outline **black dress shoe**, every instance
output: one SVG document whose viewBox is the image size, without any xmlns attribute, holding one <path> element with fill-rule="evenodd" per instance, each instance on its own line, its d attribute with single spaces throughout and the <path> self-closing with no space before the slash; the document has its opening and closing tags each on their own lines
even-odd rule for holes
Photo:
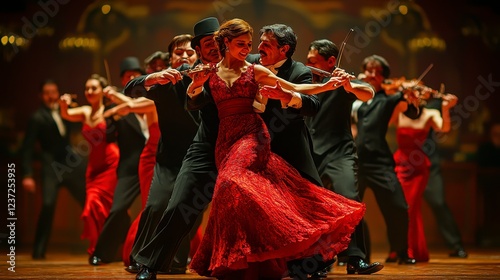
<svg viewBox="0 0 500 280">
<path fill-rule="evenodd" d="M 328 277 L 329 270 L 330 270 L 329 268 L 325 268 L 325 269 L 316 272 L 310 275 L 309 279 L 323 279 Z"/>
<path fill-rule="evenodd" d="M 371 274 L 380 271 L 384 266 L 378 262 L 371 263 L 371 264 L 366 263 L 362 258 L 358 257 L 350 257 L 347 263 L 347 274 Z"/>
<path fill-rule="evenodd" d="M 468 253 L 462 248 L 460 248 L 458 249 L 452 253 L 449 254 L 450 257 L 465 258 L 469 257 L 468 256 Z"/>
<path fill-rule="evenodd" d="M 156 277 L 157 273 L 156 271 L 145 266 L 142 266 L 141 270 L 139 272 L 136 276 L 136 280 L 154 280 L 158 279 Z"/>
<path fill-rule="evenodd" d="M 398 264 L 412 265 L 416 264 L 416 259 L 412 258 L 405 256 L 407 257 L 400 257 L 398 260 Z"/>
<path fill-rule="evenodd" d="M 412 264 L 416 264 L 416 260 L 414 258 L 410 258 L 407 254 L 403 254 L 399 255 L 395 252 L 390 252 L 389 256 L 386 259 L 386 263 L 390 263 L 407 264 L 411 265 Z"/>
<path fill-rule="evenodd" d="M 134 261 L 131 261 L 131 264 L 124 269 L 127 271 L 127 272 L 136 274 L 139 273 L 142 267 L 142 265 Z"/>
<path fill-rule="evenodd" d="M 96 256 L 91 256 L 89 259 L 89 264 L 92 265 L 96 266 L 104 264 L 104 263 L 101 258 L 100 258 Z"/>
<path fill-rule="evenodd" d="M 324 270 L 326 270 L 326 274 L 328 274 L 328 271 L 332 264 L 336 263 L 336 257 L 328 261 L 318 260 L 322 257 L 315 256 L 317 257 L 312 257 L 304 259 L 300 259 L 291 261 L 288 264 L 289 271 L 288 272 L 288 276 L 293 279 L 296 280 L 310 279 L 311 276 L 318 276 L 323 275 Z M 305 263 L 310 263 L 308 264 L 315 263 L 315 271 L 312 272 L 305 267 L 301 266 Z"/>
<path fill-rule="evenodd" d="M 175 267 L 173 266 L 169 268 L 168 271 L 164 272 L 159 272 L 159 274 L 186 274 L 186 267 Z"/>
<path fill-rule="evenodd" d="M 340 257 L 338 257 L 337 267 L 338 266 L 346 266 L 348 259 L 348 257 L 344 256 Z"/>
</svg>

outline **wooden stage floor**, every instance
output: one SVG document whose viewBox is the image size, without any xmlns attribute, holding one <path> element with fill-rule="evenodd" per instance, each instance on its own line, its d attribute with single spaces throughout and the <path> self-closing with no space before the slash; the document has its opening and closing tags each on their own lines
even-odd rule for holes
<svg viewBox="0 0 500 280">
<path fill-rule="evenodd" d="M 469 257 L 465 259 L 449 258 L 446 250 L 431 253 L 431 261 L 410 266 L 406 265 L 386 264 L 384 269 L 374 275 L 347 275 L 344 267 L 335 266 L 327 279 L 413 279 L 500 279 L 500 249 L 493 250 L 480 249 L 469 251 Z M 87 264 L 87 256 L 82 254 L 60 253 L 52 253 L 48 252 L 46 260 L 32 260 L 28 252 L 16 254 L 15 273 L 8 270 L 9 264 L 3 261 L 0 267 L 0 279 L 125 279 L 132 280 L 136 276 L 125 271 L 122 263 L 114 263 L 95 267 Z M 199 276 L 189 272 L 185 275 L 158 275 L 158 279 L 214 279 Z M 373 261 L 383 261 L 386 255 L 382 252 L 374 252 L 372 257 Z M 7 257 L 4 253 L 2 260 Z"/>
</svg>

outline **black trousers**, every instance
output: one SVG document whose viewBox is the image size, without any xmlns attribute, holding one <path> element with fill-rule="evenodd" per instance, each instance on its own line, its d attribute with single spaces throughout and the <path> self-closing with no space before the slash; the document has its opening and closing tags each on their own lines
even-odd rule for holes
<svg viewBox="0 0 500 280">
<path fill-rule="evenodd" d="M 430 170 L 430 174 L 428 183 L 424 193 L 424 198 L 431 208 L 436 220 L 438 227 L 448 246 L 453 249 L 457 250 L 463 247 L 461 235 L 457 225 L 453 216 L 445 200 L 445 193 L 443 180 L 441 174 L 440 166 L 437 164 L 432 164 Z"/>
<path fill-rule="evenodd" d="M 397 252 L 399 256 L 407 256 L 408 242 L 408 226 L 409 222 L 408 213 L 408 206 L 400 183 L 393 168 L 395 167 L 388 164 L 384 165 L 380 164 L 375 164 L 365 163 L 360 165 L 358 177 L 359 185 L 360 198 L 363 199 L 365 191 L 367 187 L 371 188 L 373 192 L 386 224 L 389 243 L 391 251 Z"/>
<path fill-rule="evenodd" d="M 332 152 L 321 155 L 314 154 L 314 159 L 318 169 L 324 187 L 347 198 L 357 201 L 361 201 L 359 195 L 357 178 L 358 168 L 354 147 L 350 147 L 347 143 L 346 152 L 340 154 Z M 364 228 L 364 222 L 360 222 L 351 236 L 351 240 L 347 249 L 338 256 L 340 257 L 358 256 L 364 259 L 370 258 L 365 245 Z"/>
<path fill-rule="evenodd" d="M 66 187 L 70 193 L 82 208 L 84 207 L 86 193 L 85 184 L 85 172 L 87 164 L 86 158 L 79 157 L 82 161 L 75 165 L 71 165 L 69 169 L 62 174 L 58 174 L 50 163 L 43 164 L 42 169 L 42 180 L 41 184 L 42 192 L 42 208 L 38 219 L 33 250 L 33 257 L 37 258 L 44 257 L 50 236 L 59 190 L 62 186 Z"/>
<path fill-rule="evenodd" d="M 131 219 L 128 211 L 131 206 L 140 193 L 139 174 L 135 174 L 133 175 L 118 177 L 117 185 L 114 193 L 113 200 L 109 215 L 104 224 L 95 247 L 94 255 L 106 262 L 111 262 L 121 260 L 121 254 L 118 253 L 119 248 L 124 241 L 131 223 Z"/>
<path fill-rule="evenodd" d="M 207 143 L 201 143 L 195 142 L 189 147 L 181 168 L 175 180 L 175 186 L 173 180 L 168 182 L 169 189 L 166 188 L 167 182 L 163 182 L 163 192 L 170 194 L 170 200 L 163 200 L 163 210 L 158 208 L 154 210 L 161 210 L 161 214 L 154 227 L 142 227 L 142 219 L 149 219 L 148 215 L 142 214 L 139 230 L 148 230 L 140 235 L 144 237 L 137 236 L 137 241 L 133 248 L 131 257 L 139 263 L 156 270 L 162 270 L 175 259 L 179 260 L 184 257 L 175 257 L 185 251 L 183 244 L 190 244 L 184 240 L 189 237 L 189 233 L 200 220 L 204 211 L 212 198 L 216 177 L 216 171 L 213 146 Z M 156 194 L 152 184 L 148 201 Z M 153 181 L 167 178 L 157 178 L 156 169 Z M 153 223 L 152 218 L 149 224 Z"/>
</svg>

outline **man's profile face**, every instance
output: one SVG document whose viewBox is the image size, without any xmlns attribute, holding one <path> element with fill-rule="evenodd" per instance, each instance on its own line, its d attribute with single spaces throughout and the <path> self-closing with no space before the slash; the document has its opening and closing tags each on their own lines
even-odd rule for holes
<svg viewBox="0 0 500 280">
<path fill-rule="evenodd" d="M 221 59 L 220 53 L 217 45 L 212 35 L 209 35 L 202 38 L 201 38 L 200 42 L 200 46 L 196 46 L 197 51 L 200 53 L 201 59 L 203 63 L 216 63 L 220 61 Z"/>
<path fill-rule="evenodd" d="M 258 49 L 260 56 L 260 64 L 264 66 L 268 66 L 273 65 L 282 60 L 286 59 L 285 50 L 285 46 L 279 47 L 278 42 L 273 33 L 267 32 L 269 33 L 263 33 L 260 38 L 260 43 Z"/>
</svg>

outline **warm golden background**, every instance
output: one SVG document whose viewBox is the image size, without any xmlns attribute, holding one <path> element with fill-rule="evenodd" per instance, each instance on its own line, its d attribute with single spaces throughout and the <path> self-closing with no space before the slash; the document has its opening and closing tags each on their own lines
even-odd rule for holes
<svg viewBox="0 0 500 280">
<path fill-rule="evenodd" d="M 155 51 L 165 50 L 172 37 L 182 33 L 192 33 L 193 24 L 204 17 L 215 16 L 221 21 L 237 17 L 247 20 L 255 28 L 254 50 L 258 43 L 258 30 L 266 24 L 283 23 L 292 27 L 300 39 L 294 56 L 295 60 L 305 62 L 308 45 L 312 40 L 326 38 L 340 44 L 350 28 L 356 29 L 347 44 L 341 67 L 358 74 L 362 58 L 372 54 L 380 54 L 388 59 L 394 77 L 416 78 L 431 64 L 435 65 L 423 80 L 429 86 L 436 88 L 444 82 L 447 92 L 456 94 L 460 99 L 455 116 L 455 129 L 447 140 L 440 144 L 444 157 L 443 165 L 449 205 L 456 218 L 468 247 L 485 245 L 477 238 L 482 226 L 481 195 L 476 185 L 477 170 L 473 160 L 478 143 L 484 139 L 487 122 L 499 118 L 500 63 L 500 3 L 495 1 L 477 0 L 410 1 L 364 0 L 341 1 L 337 0 L 254 0 L 148 0 L 101 1 L 73 0 L 17 0 L 0 5 L 0 69 L 2 85 L 0 108 L 0 140 L 2 172 L 8 162 L 17 162 L 15 154 L 22 140 L 28 117 L 40 104 L 38 97 L 39 82 L 47 78 L 55 78 L 59 83 L 61 92 L 77 93 L 79 103 L 85 103 L 83 92 L 85 79 L 93 72 L 105 75 L 104 60 L 110 64 L 112 84 L 119 85 L 119 63 L 125 56 L 137 56 L 141 61 Z M 80 210 L 64 189 L 60 195 L 50 246 L 59 246 L 82 252 L 85 245 L 79 238 L 82 227 L 79 217 Z M 18 183 L 16 205 L 18 217 L 17 242 L 27 248 L 31 245 L 40 202 L 40 193 L 33 195 L 24 193 Z M 368 206 L 367 218 L 374 246 L 387 246 L 383 221 L 370 192 L 366 199 Z M 428 241 L 431 246 L 442 246 L 443 242 L 429 209 L 424 205 L 424 216 Z M 388 138 L 394 144 L 392 130 Z M 3 218 L 6 210 L 2 209 L 0 213 Z M 0 227 L 0 234 L 6 232 Z"/>
</svg>

